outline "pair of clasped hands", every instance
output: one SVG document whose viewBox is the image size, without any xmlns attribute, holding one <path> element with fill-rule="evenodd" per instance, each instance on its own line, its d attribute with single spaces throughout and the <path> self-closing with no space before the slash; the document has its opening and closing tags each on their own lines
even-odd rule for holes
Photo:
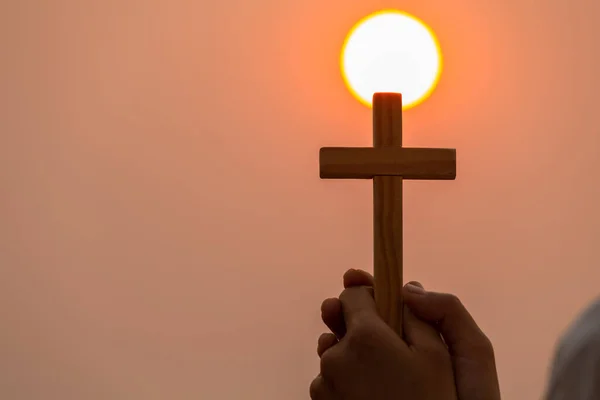
<svg viewBox="0 0 600 400">
<path fill-rule="evenodd" d="M 345 288 L 339 297 L 325 300 L 321 308 L 323 322 L 332 332 L 323 334 L 318 338 L 317 352 L 320 359 L 320 373 L 310 384 L 310 397 L 316 400 L 500 400 L 500 393 L 493 348 L 491 343 L 456 296 L 448 294 L 427 291 L 417 282 L 408 283 L 403 288 L 404 306 L 403 322 L 404 338 L 399 337 L 378 315 L 373 295 L 373 277 L 363 270 L 348 270 L 343 278 Z"/>
</svg>

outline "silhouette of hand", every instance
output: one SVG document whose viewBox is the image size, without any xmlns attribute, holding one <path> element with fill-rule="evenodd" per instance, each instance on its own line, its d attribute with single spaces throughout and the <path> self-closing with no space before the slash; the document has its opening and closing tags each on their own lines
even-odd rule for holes
<svg viewBox="0 0 600 400">
<path fill-rule="evenodd" d="M 321 374 L 311 383 L 310 392 L 312 400 L 395 400 L 399 399 L 422 400 L 457 400 L 451 357 L 447 348 L 436 329 L 428 323 L 417 319 L 408 309 L 404 309 L 404 338 L 399 337 L 378 315 L 374 301 L 372 288 L 359 285 L 348 285 L 336 301 L 335 310 L 331 313 L 333 305 L 330 301 L 324 304 L 324 320 L 334 333 L 322 335 L 319 340 L 318 353 L 321 358 Z"/>
<path fill-rule="evenodd" d="M 431 389 L 445 387 L 445 374 L 441 369 L 442 363 L 428 373 L 430 381 L 413 380 L 411 385 L 424 387 L 421 392 L 398 385 L 396 393 L 390 393 L 388 397 L 378 397 L 372 392 L 370 399 L 404 398 L 417 400 L 422 399 L 442 399 L 453 398 L 455 392 L 460 400 L 501 400 L 493 348 L 491 343 L 456 296 L 448 294 L 425 291 L 419 283 L 411 282 L 403 288 L 405 311 L 404 327 L 405 331 L 404 344 L 415 351 L 442 358 L 449 356 L 453 371 L 455 386 L 447 392 L 439 393 Z M 322 319 L 331 331 L 320 336 L 317 351 L 320 357 L 327 355 L 328 351 L 345 342 L 345 337 L 353 331 L 347 320 L 344 302 L 344 293 L 349 289 L 360 289 L 372 296 L 373 277 L 365 271 L 349 270 L 343 277 L 345 290 L 340 298 L 326 299 L 322 305 Z M 400 352 L 393 354 L 400 358 L 394 363 L 395 368 L 386 372 L 378 372 L 383 376 L 394 374 L 401 376 L 414 375 L 414 368 L 428 366 L 422 362 L 410 364 L 413 360 Z M 329 391 L 335 393 L 333 383 L 329 383 L 323 375 L 314 380 L 311 389 L 315 394 L 314 399 L 326 399 L 339 397 L 318 397 L 321 392 Z M 439 348 L 433 337 L 439 339 L 440 333 L 444 340 L 443 351 Z M 383 384 L 383 380 L 373 376 L 371 385 L 378 387 Z M 361 399 L 364 397 L 340 397 L 346 399 Z M 398 347 L 403 347 L 384 335 Z M 343 380 L 337 385 L 346 386 Z M 395 379 L 400 383 L 403 379 Z M 319 389 L 324 385 L 327 389 Z"/>
</svg>

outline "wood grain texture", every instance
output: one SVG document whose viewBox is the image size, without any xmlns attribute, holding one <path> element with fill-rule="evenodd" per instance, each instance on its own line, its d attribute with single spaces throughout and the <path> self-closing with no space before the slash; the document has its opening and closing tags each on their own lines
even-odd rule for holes
<svg viewBox="0 0 600 400">
<path fill-rule="evenodd" d="M 320 177 L 324 179 L 370 179 L 376 176 L 386 175 L 391 176 L 400 176 L 404 179 L 424 179 L 451 180 L 456 178 L 456 149 L 450 149 L 385 147 L 375 148 L 356 148 L 330 147 L 320 149 Z"/>
<path fill-rule="evenodd" d="M 403 335 L 402 317 L 403 311 L 402 291 L 403 279 L 403 179 L 456 179 L 456 150 L 449 149 L 402 148 L 402 96 L 397 93 L 376 93 L 373 97 L 373 148 L 352 148 L 336 147 L 322 148 L 320 152 L 320 176 L 324 179 L 373 179 L 374 285 L 375 301 L 379 313 L 386 323 L 401 336 Z"/>
<path fill-rule="evenodd" d="M 403 178 L 396 176 L 374 176 L 373 181 L 374 208 L 374 288 L 375 300 L 378 311 L 387 324 L 401 336 L 403 335 L 402 321 L 403 307 L 402 295 L 403 275 L 403 219 L 402 210 Z M 402 147 L 402 98 L 400 94 L 394 93 L 376 93 L 373 98 L 373 144 L 374 148 L 389 147 Z"/>
</svg>

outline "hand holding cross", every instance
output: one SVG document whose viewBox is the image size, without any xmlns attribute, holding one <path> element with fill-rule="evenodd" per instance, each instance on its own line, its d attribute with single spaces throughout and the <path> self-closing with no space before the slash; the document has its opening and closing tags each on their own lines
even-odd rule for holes
<svg viewBox="0 0 600 400">
<path fill-rule="evenodd" d="M 403 179 L 451 180 L 456 178 L 456 151 L 452 149 L 402 148 L 402 98 L 400 93 L 375 93 L 373 99 L 373 148 L 356 148 L 326 147 L 320 149 L 320 178 L 325 179 L 373 179 L 374 251 L 374 286 L 375 300 L 379 315 L 402 337 L 402 315 L 403 305 L 401 296 L 403 267 L 403 232 L 402 207 Z"/>
</svg>

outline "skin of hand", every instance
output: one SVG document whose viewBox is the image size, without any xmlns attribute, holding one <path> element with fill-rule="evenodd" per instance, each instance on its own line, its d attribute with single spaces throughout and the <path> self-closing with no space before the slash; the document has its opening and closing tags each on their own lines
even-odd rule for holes
<svg viewBox="0 0 600 400">
<path fill-rule="evenodd" d="M 435 327 L 436 334 L 442 336 L 450 356 L 454 374 L 455 386 L 458 400 L 500 400 L 500 391 L 493 347 L 487 336 L 483 333 L 467 310 L 456 296 L 449 294 L 425 291 L 418 282 L 411 282 L 403 288 L 406 319 L 403 326 L 411 325 L 416 319 L 420 324 L 429 323 L 431 327 Z M 320 356 L 344 341 L 345 336 L 350 332 L 344 311 L 345 306 L 341 298 L 326 299 L 322 304 L 322 319 L 331 332 L 323 334 L 319 339 L 317 351 Z M 369 292 L 372 296 L 373 277 L 365 271 L 351 269 L 343 277 L 345 289 L 362 287 L 369 288 Z M 441 394 L 436 397 L 400 396 L 405 392 L 400 389 L 395 398 L 420 399 L 441 399 L 448 398 Z M 407 343 L 420 339 L 413 336 Z M 405 370 L 391 373 L 406 374 Z M 415 367 L 409 364 L 408 371 Z M 379 397 L 369 397 L 375 400 Z M 375 380 L 373 385 L 379 384 Z"/>
<path fill-rule="evenodd" d="M 318 346 L 318 353 L 321 359 L 320 373 L 313 381 L 310 387 L 311 400 L 396 400 L 400 399 L 421 400 L 458 400 L 456 389 L 451 356 L 439 333 L 431 324 L 418 319 L 405 307 L 404 312 L 404 339 L 397 335 L 378 315 L 373 296 L 373 289 L 364 285 L 348 285 L 337 300 L 335 312 L 331 313 L 332 304 L 328 302 L 325 307 L 327 314 L 323 317 L 334 333 L 321 335 Z"/>
</svg>

